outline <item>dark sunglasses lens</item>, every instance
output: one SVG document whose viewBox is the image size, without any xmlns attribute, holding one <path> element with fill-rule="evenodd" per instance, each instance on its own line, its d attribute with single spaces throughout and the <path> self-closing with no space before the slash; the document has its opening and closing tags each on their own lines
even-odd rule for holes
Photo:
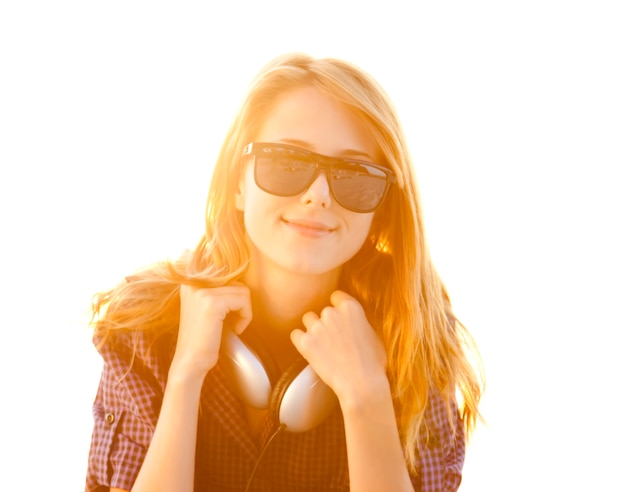
<svg viewBox="0 0 626 492">
<path fill-rule="evenodd" d="M 294 196 L 303 192 L 311 185 L 318 171 L 318 165 L 309 154 L 295 149 L 276 146 L 266 146 L 257 149 L 255 153 L 255 164 L 254 175 L 257 186 L 266 192 L 279 196 Z M 335 159 L 329 170 L 329 182 L 333 196 L 342 207 L 357 212 L 371 212 L 380 204 L 387 188 L 388 178 L 384 171 L 372 165 Z"/>
<path fill-rule="evenodd" d="M 271 152 L 261 153 L 257 154 L 255 160 L 255 178 L 257 186 L 269 193 L 281 196 L 292 196 L 303 192 L 311 183 L 317 171 L 315 165 L 304 155 L 288 150 L 271 149 Z"/>
<path fill-rule="evenodd" d="M 331 186 L 333 193 L 339 204 L 348 209 L 359 212 L 366 212 L 373 211 L 380 203 L 384 195 L 387 185 L 387 175 L 382 171 L 374 167 L 363 164 L 352 163 L 348 165 L 334 168 L 331 174 Z"/>
</svg>

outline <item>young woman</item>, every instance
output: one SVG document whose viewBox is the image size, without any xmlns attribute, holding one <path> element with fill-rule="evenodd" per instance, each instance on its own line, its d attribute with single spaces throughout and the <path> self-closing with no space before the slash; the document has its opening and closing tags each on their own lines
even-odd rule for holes
<svg viewBox="0 0 626 492">
<path fill-rule="evenodd" d="M 297 54 L 281 56 L 266 66 L 256 78 L 224 142 L 214 172 L 207 201 L 206 230 L 196 249 L 179 259 L 150 266 L 128 277 L 112 291 L 96 296 L 94 308 L 94 340 L 105 362 L 94 406 L 94 424 L 86 490 L 201 491 L 453 491 L 460 485 L 466 438 L 476 423 L 483 382 L 470 336 L 453 315 L 448 296 L 427 251 L 414 173 L 398 119 L 385 93 L 370 76 L 346 62 Z"/>
</svg>

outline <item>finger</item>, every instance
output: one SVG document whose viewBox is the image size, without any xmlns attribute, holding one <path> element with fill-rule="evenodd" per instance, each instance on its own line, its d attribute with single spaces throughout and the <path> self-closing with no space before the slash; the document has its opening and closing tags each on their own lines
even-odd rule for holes
<svg viewBox="0 0 626 492">
<path fill-rule="evenodd" d="M 333 306 L 337 306 L 340 303 L 344 301 L 355 301 L 356 303 L 356 299 L 345 292 L 340 290 L 337 290 L 332 293 L 330 297 L 330 301 Z"/>
<path fill-rule="evenodd" d="M 320 319 L 314 312 L 310 311 L 309 311 L 302 316 L 302 322 L 307 329 L 308 329 L 316 322 Z"/>
<path fill-rule="evenodd" d="M 301 349 L 302 345 L 301 346 L 302 337 L 305 336 L 305 332 L 303 330 L 299 329 L 294 329 L 290 334 L 290 338 L 293 344 L 300 353 Z"/>
<path fill-rule="evenodd" d="M 231 284 L 219 287 L 213 288 L 198 289 L 208 294 L 215 295 L 227 296 L 232 295 L 234 296 L 241 295 L 249 296 L 249 288 L 243 285 Z"/>
<path fill-rule="evenodd" d="M 229 314 L 233 314 L 231 325 L 232 330 L 239 335 L 243 332 L 250 323 L 253 317 L 251 303 L 249 295 L 249 291 L 246 290 L 245 293 L 230 297 L 228 304 Z"/>
<path fill-rule="evenodd" d="M 238 316 L 232 327 L 234 332 L 239 335 L 247 328 L 250 323 L 252 319 L 252 314 L 251 307 L 249 306 L 245 307 L 238 311 Z"/>
</svg>

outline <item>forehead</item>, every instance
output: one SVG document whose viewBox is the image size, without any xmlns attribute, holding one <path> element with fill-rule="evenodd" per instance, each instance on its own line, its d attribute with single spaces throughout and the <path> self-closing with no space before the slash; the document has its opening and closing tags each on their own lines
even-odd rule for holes
<svg viewBox="0 0 626 492">
<path fill-rule="evenodd" d="M 279 142 L 296 144 L 322 154 L 340 157 L 349 157 L 380 161 L 381 154 L 370 127 L 352 109 L 313 86 L 306 86 L 289 90 L 277 96 L 266 112 L 258 129 L 254 136 L 254 140 L 260 142 Z"/>
</svg>

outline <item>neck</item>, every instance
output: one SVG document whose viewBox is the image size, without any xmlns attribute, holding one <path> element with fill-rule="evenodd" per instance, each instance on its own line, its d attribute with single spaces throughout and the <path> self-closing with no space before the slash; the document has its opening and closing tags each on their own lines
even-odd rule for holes
<svg viewBox="0 0 626 492">
<path fill-rule="evenodd" d="M 249 287 L 251 294 L 253 317 L 249 330 L 253 330 L 255 334 L 263 339 L 281 366 L 288 365 L 298 354 L 291 342 L 289 336 L 292 330 L 303 327 L 301 319 L 306 312 L 312 311 L 319 315 L 320 311 L 330 304 L 330 294 L 338 288 L 339 270 L 319 275 L 304 275 L 281 271 L 270 271 L 266 268 L 260 271 L 251 264 L 243 279 L 245 284 Z"/>
</svg>

